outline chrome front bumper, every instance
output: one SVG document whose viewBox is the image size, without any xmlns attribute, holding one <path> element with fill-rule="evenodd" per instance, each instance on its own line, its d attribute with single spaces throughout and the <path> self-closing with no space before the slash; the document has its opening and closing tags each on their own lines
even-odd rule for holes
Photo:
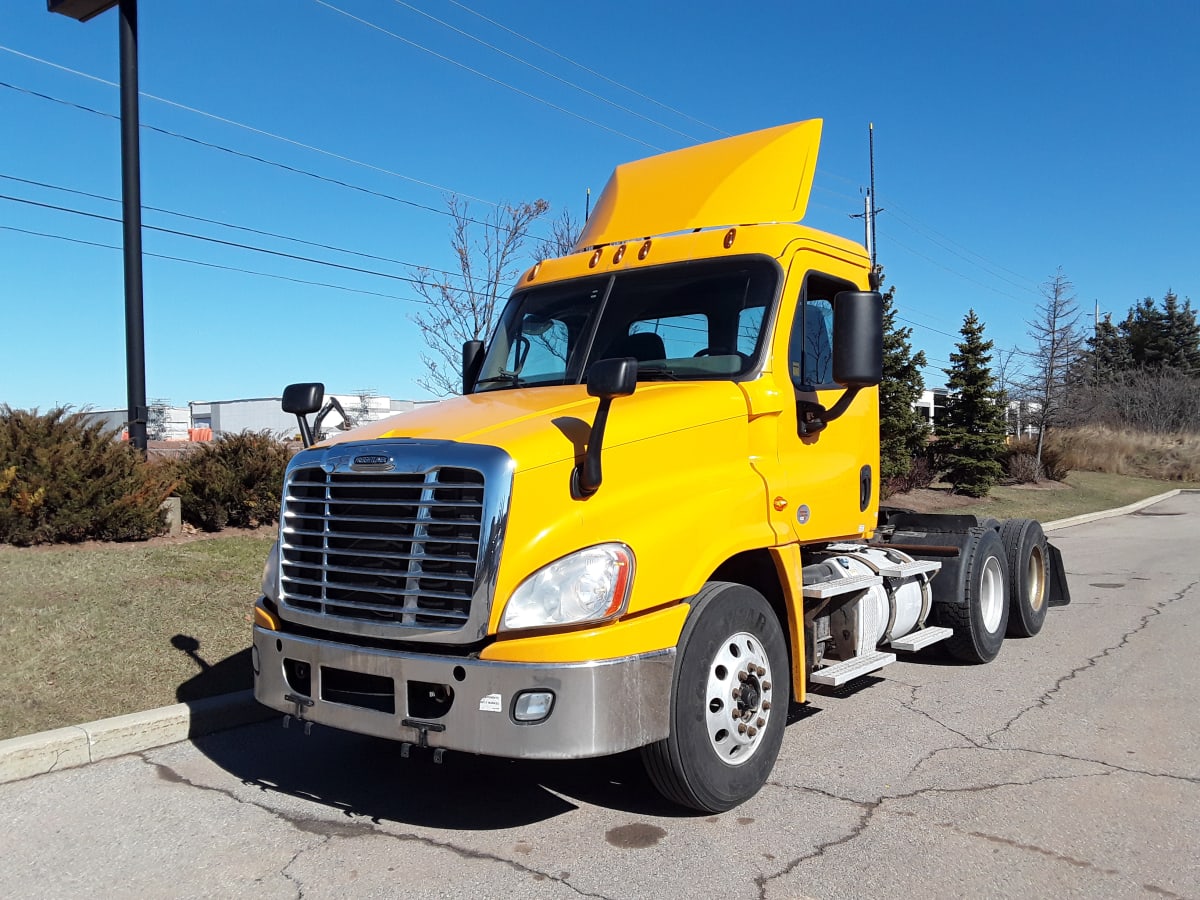
<svg viewBox="0 0 1200 900">
<path fill-rule="evenodd" d="M 362 648 L 276 632 L 255 626 L 252 650 L 256 700 L 269 707 L 329 727 L 427 746 L 509 758 L 562 759 L 602 756 L 635 748 L 667 737 L 675 649 L 641 655 L 583 663 L 514 663 Z M 537 723 L 518 722 L 513 716 L 517 695 L 529 690 L 554 692 L 553 706 L 548 716 Z M 443 698 L 436 704 L 425 702 L 431 690 Z M 355 698 L 355 689 L 363 689 L 361 704 Z"/>
</svg>

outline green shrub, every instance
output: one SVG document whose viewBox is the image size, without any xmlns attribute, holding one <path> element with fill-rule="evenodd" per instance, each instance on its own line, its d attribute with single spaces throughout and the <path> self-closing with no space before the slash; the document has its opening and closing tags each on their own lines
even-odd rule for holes
<svg viewBox="0 0 1200 900">
<path fill-rule="evenodd" d="M 258 432 L 246 431 L 238 434 L 224 434 L 175 463 L 184 520 L 207 531 L 218 531 L 226 526 L 249 527 L 271 523 L 278 520 L 284 472 L 291 455 L 287 445 L 266 431 Z"/>
<path fill-rule="evenodd" d="M 116 439 L 115 433 L 100 422 L 88 423 L 86 414 L 59 407 L 43 415 L 0 405 L 0 541 L 19 545 L 94 540 L 137 541 L 162 533 L 166 527 L 160 505 L 174 487 L 168 470 L 147 464 L 133 447 Z"/>
</svg>

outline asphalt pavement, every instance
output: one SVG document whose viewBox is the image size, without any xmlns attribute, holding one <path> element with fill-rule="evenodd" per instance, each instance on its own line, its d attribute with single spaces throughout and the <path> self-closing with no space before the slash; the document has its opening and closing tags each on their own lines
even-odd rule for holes
<svg viewBox="0 0 1200 900">
<path fill-rule="evenodd" d="M 541 763 L 492 760 L 451 753 L 440 767 L 425 756 L 403 761 L 389 742 L 316 728 L 310 736 L 270 721 L 203 736 L 205 715 L 191 710 L 146 747 L 129 747 L 108 759 L 101 728 L 93 729 L 86 752 L 60 750 L 60 763 L 100 761 L 48 772 L 26 738 L 24 757 L 40 774 L 0 785 L 0 897 L 138 896 L 685 897 L 1200 897 L 1200 718 L 1195 648 L 1200 632 L 1200 494 L 1180 494 L 1123 515 L 1068 525 L 1053 534 L 1065 560 L 1074 602 L 1050 612 L 1042 635 L 1006 642 L 998 659 L 986 666 L 957 666 L 928 650 L 793 709 L 782 752 L 769 784 L 753 800 L 722 816 L 688 815 L 657 798 L 633 754 L 587 762 Z"/>
</svg>

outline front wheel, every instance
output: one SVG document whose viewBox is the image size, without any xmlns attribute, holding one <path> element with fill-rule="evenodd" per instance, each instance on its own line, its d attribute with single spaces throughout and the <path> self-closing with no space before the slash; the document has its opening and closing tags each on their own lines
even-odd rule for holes
<svg viewBox="0 0 1200 900">
<path fill-rule="evenodd" d="M 779 620 L 761 593 L 743 585 L 715 582 L 707 584 L 692 600 L 692 608 L 679 641 L 670 708 L 669 737 L 643 748 L 643 760 L 651 781 L 664 796 L 681 805 L 707 812 L 723 812 L 753 797 L 769 777 L 782 742 L 790 696 L 787 650 Z"/>
</svg>

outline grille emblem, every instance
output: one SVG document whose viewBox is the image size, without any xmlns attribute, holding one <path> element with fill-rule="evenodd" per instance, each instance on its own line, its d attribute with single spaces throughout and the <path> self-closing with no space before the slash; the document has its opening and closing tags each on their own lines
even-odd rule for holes
<svg viewBox="0 0 1200 900">
<path fill-rule="evenodd" d="M 362 455 L 354 457 L 352 467 L 368 467 L 373 468 L 386 467 L 388 470 L 394 468 L 391 458 L 385 455 Z"/>
</svg>

